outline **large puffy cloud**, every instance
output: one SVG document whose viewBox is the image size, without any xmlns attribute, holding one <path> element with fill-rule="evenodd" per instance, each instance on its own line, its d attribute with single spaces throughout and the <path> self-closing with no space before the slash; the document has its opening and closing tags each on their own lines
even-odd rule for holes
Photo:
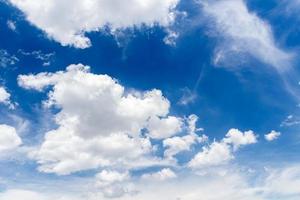
<svg viewBox="0 0 300 200">
<path fill-rule="evenodd" d="M 275 67 L 279 70 L 283 70 L 283 68 L 288 66 L 292 56 L 288 53 L 282 50 L 276 45 L 270 25 L 265 21 L 261 19 L 254 13 L 249 11 L 244 1 L 245 0 L 199 0 L 203 7 L 204 14 L 213 22 L 211 26 L 216 32 L 223 39 L 216 51 L 214 62 L 218 65 L 230 65 L 237 64 L 231 62 L 241 62 L 240 60 L 243 55 L 250 55 L 259 60 Z M 233 60 L 238 56 L 238 60 Z"/>
<path fill-rule="evenodd" d="M 93 31 L 98 31 L 108 25 L 113 29 L 119 29 L 136 26 L 139 26 L 143 24 L 151 26 L 155 24 L 158 24 L 162 26 L 167 26 L 174 20 L 175 14 L 174 9 L 178 2 L 178 0 L 131 0 L 127 1 L 119 0 L 71 0 L 67 1 L 55 0 L 46 0 L 42 1 L 38 0 L 9 0 L 12 4 L 24 12 L 28 21 L 39 28 L 46 32 L 49 37 L 59 42 L 63 45 L 71 45 L 80 48 L 85 48 L 91 45 L 90 39 L 84 34 Z"/>
<path fill-rule="evenodd" d="M 149 128 L 149 137 L 160 138 L 164 138 L 165 134 L 172 135 L 178 130 L 181 123 L 181 119 L 172 116 L 168 116 L 170 104 L 158 89 L 144 92 L 133 91 L 133 92 L 128 91 L 115 80 L 106 75 L 97 75 L 89 72 L 89 67 L 78 64 L 69 66 L 66 71 L 62 71 L 54 73 L 42 73 L 35 75 L 21 75 L 18 79 L 19 85 L 28 89 L 33 89 L 41 91 L 47 87 L 52 86 L 52 90 L 48 93 L 48 100 L 44 102 L 46 106 L 55 106 L 61 110 L 55 115 L 55 121 L 59 127 L 46 133 L 44 141 L 40 147 L 30 155 L 40 163 L 39 169 L 44 172 L 52 172 L 60 174 L 67 174 L 78 171 L 83 170 L 109 166 L 121 166 L 125 168 L 139 167 L 161 163 L 161 159 L 152 156 L 154 149 L 147 135 L 142 134 L 143 130 Z M 158 126 L 153 126 L 152 119 L 155 119 Z M 160 130 L 162 135 L 158 135 Z"/>
<path fill-rule="evenodd" d="M 7 125 L 2 124 L 1 126 L 0 124 L 0 153 L 6 151 L 12 150 L 16 148 L 22 144 L 22 140 L 21 139 L 18 135 L 15 128 Z"/>
</svg>

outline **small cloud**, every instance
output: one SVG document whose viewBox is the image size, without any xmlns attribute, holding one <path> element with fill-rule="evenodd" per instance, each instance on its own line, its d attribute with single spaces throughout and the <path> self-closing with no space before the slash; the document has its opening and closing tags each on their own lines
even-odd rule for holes
<svg viewBox="0 0 300 200">
<path fill-rule="evenodd" d="M 281 134 L 282 133 L 273 130 L 272 131 L 264 136 L 267 141 L 272 141 L 278 139 Z"/>
<path fill-rule="evenodd" d="M 13 31 L 15 32 L 17 30 L 16 23 L 14 21 L 10 20 L 8 20 L 7 23 L 8 28 Z"/>
</svg>

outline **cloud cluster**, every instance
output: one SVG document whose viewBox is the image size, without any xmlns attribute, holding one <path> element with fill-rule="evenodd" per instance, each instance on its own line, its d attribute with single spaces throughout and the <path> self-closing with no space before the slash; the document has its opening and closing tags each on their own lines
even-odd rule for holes
<svg viewBox="0 0 300 200">
<path fill-rule="evenodd" d="M 20 75 L 18 79 L 19 85 L 28 89 L 34 89 L 40 91 L 48 87 L 53 87 L 48 94 L 48 100 L 43 103 L 49 107 L 55 106 L 61 110 L 55 115 L 55 121 L 59 127 L 46 133 L 44 141 L 38 150 L 30 155 L 40 163 L 40 170 L 44 172 L 53 172 L 59 174 L 68 174 L 73 172 L 101 167 L 114 166 L 122 166 L 125 168 L 132 168 L 159 163 L 159 159 L 152 155 L 154 150 L 149 138 L 164 138 L 174 135 L 181 130 L 182 123 L 182 119 L 174 116 L 168 116 L 170 104 L 168 100 L 163 96 L 161 91 L 155 89 L 150 91 L 143 92 L 135 91 L 129 92 L 121 85 L 117 81 L 106 75 L 97 75 L 89 72 L 89 67 L 86 66 L 80 65 L 70 65 L 67 70 L 54 73 L 42 73 L 35 75 Z"/>
<path fill-rule="evenodd" d="M 98 31 L 108 26 L 113 30 L 131 27 L 138 27 L 142 25 L 151 26 L 155 24 L 166 26 L 173 22 L 176 14 L 174 10 L 179 0 L 131 0 L 127 1 L 119 0 L 70 0 L 66 1 L 56 0 L 45 0 L 41 1 L 37 0 L 10 0 L 10 2 L 24 13 L 28 21 L 45 32 L 49 37 L 60 43 L 64 46 L 69 45 L 79 48 L 88 48 L 91 44 L 91 40 L 84 34 L 94 31 Z"/>
<path fill-rule="evenodd" d="M 208 137 L 204 135 L 200 136 L 197 132 L 203 132 L 202 128 L 197 128 L 198 117 L 194 114 L 187 117 L 178 117 L 170 115 L 170 102 L 163 96 L 161 91 L 156 89 L 145 91 L 128 90 L 116 80 L 107 75 L 91 74 L 89 66 L 80 64 L 68 66 L 65 71 L 60 71 L 53 73 L 44 73 L 24 75 L 19 75 L 18 84 L 27 90 L 47 91 L 48 97 L 43 103 L 46 108 L 56 107 L 54 117 L 57 127 L 46 132 L 42 144 L 30 153 L 30 157 L 38 162 L 40 172 L 55 173 L 59 175 L 64 175 L 89 169 L 102 170 L 95 176 L 96 186 L 104 197 L 110 198 L 121 197 L 127 194 L 136 194 L 136 191 L 130 182 L 134 179 L 129 174 L 136 169 L 146 170 L 140 176 L 141 180 L 154 181 L 164 181 L 177 178 L 177 173 L 171 168 L 176 167 L 196 170 L 196 171 L 212 167 L 221 166 L 234 158 L 234 153 L 243 146 L 256 143 L 258 137 L 251 131 L 242 132 L 236 129 L 231 129 L 221 141 L 209 143 Z M 189 162 L 179 164 L 177 158 L 178 153 L 189 151 L 194 155 L 194 149 L 204 146 Z M 150 173 L 146 171 L 152 167 L 161 168 L 156 172 Z"/>
</svg>

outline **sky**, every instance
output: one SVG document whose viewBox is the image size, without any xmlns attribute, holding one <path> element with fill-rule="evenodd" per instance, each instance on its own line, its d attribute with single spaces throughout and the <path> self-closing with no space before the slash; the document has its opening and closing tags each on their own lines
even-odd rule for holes
<svg viewBox="0 0 300 200">
<path fill-rule="evenodd" d="M 300 33 L 299 0 L 121 0 L 0 0 L 0 200 L 106 200 L 110 199 L 131 200 L 224 200 L 298 200 L 300 196 L 300 94 L 299 65 Z"/>
</svg>

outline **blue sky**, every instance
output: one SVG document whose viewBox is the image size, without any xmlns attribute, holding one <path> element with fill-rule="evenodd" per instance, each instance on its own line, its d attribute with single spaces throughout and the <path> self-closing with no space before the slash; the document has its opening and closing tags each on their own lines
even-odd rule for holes
<svg viewBox="0 0 300 200">
<path fill-rule="evenodd" d="M 273 200 L 277 199 L 294 200 L 300 198 L 299 129 L 300 122 L 299 105 L 300 96 L 299 75 L 299 19 L 300 1 L 256 0 L 137 0 L 122 1 L 96 0 L 73 1 L 45 0 L 1 0 L 0 5 L 0 157 L 0 200 L 16 199 L 47 200 L 55 198 L 63 200 L 142 199 L 172 199 L 193 200 L 206 199 Z"/>
</svg>

